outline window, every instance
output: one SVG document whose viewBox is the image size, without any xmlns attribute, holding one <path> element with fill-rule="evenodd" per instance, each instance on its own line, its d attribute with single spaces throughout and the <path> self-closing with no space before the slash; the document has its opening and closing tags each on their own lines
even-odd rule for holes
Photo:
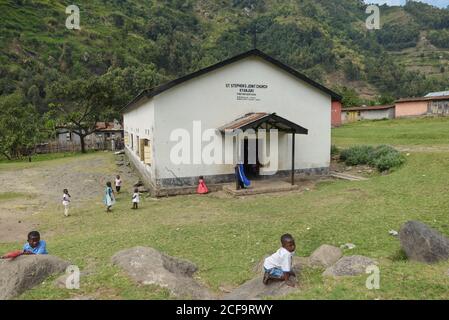
<svg viewBox="0 0 449 320">
<path fill-rule="evenodd" d="M 148 139 L 144 139 L 144 155 L 143 160 L 145 164 L 150 165 L 151 165 L 152 161 L 151 146 L 150 142 Z"/>
</svg>

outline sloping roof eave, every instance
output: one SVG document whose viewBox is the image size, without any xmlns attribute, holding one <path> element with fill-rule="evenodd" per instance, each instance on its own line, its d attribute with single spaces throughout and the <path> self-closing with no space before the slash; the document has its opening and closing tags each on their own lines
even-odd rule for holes
<svg viewBox="0 0 449 320">
<path fill-rule="evenodd" d="M 297 78 L 305 82 L 327 94 L 331 97 L 333 101 L 341 101 L 342 97 L 330 89 L 318 83 L 292 68 L 257 49 L 254 49 L 225 60 L 213 65 L 179 78 L 166 83 L 154 88 L 144 90 L 120 110 L 123 112 L 144 97 L 151 98 L 182 83 L 205 74 L 230 64 L 251 56 L 257 56 L 284 70 Z"/>
</svg>

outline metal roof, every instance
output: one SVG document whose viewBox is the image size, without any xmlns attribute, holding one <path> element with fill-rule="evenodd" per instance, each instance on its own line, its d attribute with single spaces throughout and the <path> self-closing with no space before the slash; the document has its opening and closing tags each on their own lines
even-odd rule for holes
<svg viewBox="0 0 449 320">
<path fill-rule="evenodd" d="M 305 128 L 286 119 L 279 116 L 273 113 L 256 112 L 258 113 L 249 113 L 229 123 L 222 126 L 217 129 L 223 132 L 233 132 L 236 130 L 240 130 L 244 131 L 250 129 L 256 130 L 261 129 L 269 130 L 272 129 L 276 129 L 282 132 L 294 133 L 299 134 L 308 134 L 308 129 Z"/>
<path fill-rule="evenodd" d="M 144 90 L 125 106 L 121 110 L 122 113 L 128 108 L 132 106 L 143 98 L 151 98 L 173 87 L 192 79 L 230 64 L 241 60 L 251 56 L 256 56 L 282 69 L 297 78 L 305 82 L 331 96 L 334 101 L 341 101 L 342 97 L 330 89 L 316 82 L 305 75 L 297 71 L 283 63 L 271 57 L 258 49 L 253 49 L 213 65 L 190 74 L 164 84 L 154 88 Z"/>
<path fill-rule="evenodd" d="M 449 91 L 442 91 L 438 92 L 434 92 L 428 93 L 428 94 L 424 96 L 426 97 L 436 97 L 445 96 L 449 96 Z"/>
<path fill-rule="evenodd" d="M 346 108 L 342 108 L 342 112 L 345 111 L 364 111 L 377 110 L 381 110 L 395 108 L 395 105 L 383 105 L 379 106 L 372 106 L 356 107 Z"/>
</svg>

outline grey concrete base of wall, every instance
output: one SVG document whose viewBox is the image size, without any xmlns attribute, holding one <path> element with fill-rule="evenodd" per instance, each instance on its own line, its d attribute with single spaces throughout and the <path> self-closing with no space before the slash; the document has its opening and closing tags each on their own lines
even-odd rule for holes
<svg viewBox="0 0 449 320">
<path fill-rule="evenodd" d="M 199 177 L 183 177 L 185 178 L 169 179 L 162 179 L 158 180 L 157 185 L 162 187 L 156 188 L 152 191 L 152 195 L 158 197 L 180 195 L 192 194 L 196 193 L 198 181 Z M 235 174 L 229 174 L 227 175 L 218 175 L 204 176 L 204 179 L 208 187 L 209 191 L 213 192 L 222 190 L 224 185 L 226 184 L 235 182 Z M 296 178 L 312 176 L 321 176 L 329 174 L 329 168 L 312 168 L 310 169 L 301 169 L 295 170 L 295 174 Z M 259 176 L 257 180 L 275 180 L 290 177 L 292 171 L 288 170 L 280 171 L 273 175 Z"/>
<path fill-rule="evenodd" d="M 142 166 L 144 166 L 131 154 L 129 150 L 125 148 L 125 153 L 132 167 L 140 177 L 145 186 L 150 190 L 150 195 L 153 197 L 162 197 L 179 195 L 196 194 L 198 182 L 199 177 L 187 177 L 177 178 L 157 179 L 155 185 L 151 176 Z M 222 175 L 217 175 L 203 176 L 210 192 L 215 192 L 223 189 L 223 185 L 227 183 L 231 183 L 235 182 L 235 174 L 224 174 Z M 329 174 L 329 167 L 323 167 L 321 168 L 299 169 L 295 170 L 295 176 L 299 178 L 310 176 L 320 176 Z M 282 170 L 273 175 L 259 176 L 258 180 L 265 180 L 285 178 L 289 177 L 291 174 L 291 170 Z"/>
</svg>

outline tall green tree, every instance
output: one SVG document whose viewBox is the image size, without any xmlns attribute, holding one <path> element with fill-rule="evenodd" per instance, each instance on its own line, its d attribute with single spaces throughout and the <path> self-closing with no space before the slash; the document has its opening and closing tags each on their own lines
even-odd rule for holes
<svg viewBox="0 0 449 320">
<path fill-rule="evenodd" d="M 26 102 L 24 96 L 20 93 L 14 93 L 0 99 L 0 154 L 9 159 L 21 158 L 23 155 L 31 156 L 35 149 L 36 144 L 44 138 L 44 132 L 41 119 L 34 106 Z"/>
<path fill-rule="evenodd" d="M 95 131 L 97 122 L 110 119 L 114 114 L 111 89 L 106 82 L 100 80 L 100 78 L 91 78 L 87 80 L 78 80 L 55 83 L 50 89 L 50 98 L 49 111 L 47 117 L 55 120 L 55 129 L 65 129 L 74 133 L 80 137 L 81 151 L 86 153 L 85 138 Z"/>
</svg>

